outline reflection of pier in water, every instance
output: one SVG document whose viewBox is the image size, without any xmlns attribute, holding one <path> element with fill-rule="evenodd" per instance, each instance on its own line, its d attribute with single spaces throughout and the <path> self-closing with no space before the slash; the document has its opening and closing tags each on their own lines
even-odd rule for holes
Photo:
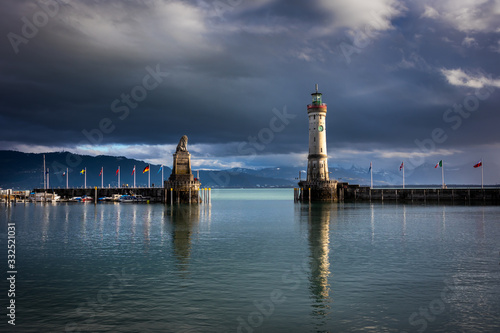
<svg viewBox="0 0 500 333">
<path fill-rule="evenodd" d="M 193 233 L 195 233 L 194 229 L 197 229 L 200 218 L 200 210 L 198 206 L 192 205 L 186 205 L 173 205 L 167 209 L 165 216 L 171 228 L 173 247 L 173 252 L 177 262 L 177 267 L 178 271 L 187 274 L 191 253 L 191 237 Z"/>
<path fill-rule="evenodd" d="M 301 207 L 301 221 L 303 224 L 307 223 L 308 229 L 308 240 L 310 251 L 310 273 L 309 280 L 310 284 L 309 288 L 313 302 L 311 315 L 317 331 L 322 331 L 322 327 L 327 324 L 331 300 L 331 291 L 329 282 L 330 270 L 330 241 L 329 237 L 330 227 L 330 221 L 336 210 L 337 206 L 330 203 L 319 203 Z"/>
</svg>

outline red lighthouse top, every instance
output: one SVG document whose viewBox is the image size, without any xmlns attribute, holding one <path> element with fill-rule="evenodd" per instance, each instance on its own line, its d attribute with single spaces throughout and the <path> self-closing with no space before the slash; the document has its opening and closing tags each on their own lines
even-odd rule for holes
<svg viewBox="0 0 500 333">
<path fill-rule="evenodd" d="M 318 92 L 318 84 L 316 84 L 315 87 L 315 92 L 311 94 L 312 96 L 312 104 L 307 105 L 308 112 L 314 111 L 319 112 L 326 112 L 327 110 L 327 105 L 323 103 L 322 102 L 322 94 Z"/>
</svg>

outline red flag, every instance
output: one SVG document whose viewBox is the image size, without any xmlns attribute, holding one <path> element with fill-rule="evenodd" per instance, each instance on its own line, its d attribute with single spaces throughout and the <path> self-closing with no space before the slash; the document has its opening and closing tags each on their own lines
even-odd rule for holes
<svg viewBox="0 0 500 333">
<path fill-rule="evenodd" d="M 119 170 L 118 168 L 115 175 L 118 175 L 119 171 Z"/>
<path fill-rule="evenodd" d="M 134 175 L 136 168 L 135 170 L 135 165 L 133 169 L 132 175 Z"/>
<path fill-rule="evenodd" d="M 143 171 L 143 173 L 145 173 L 149 171 L 150 169 L 149 165 L 145 167 Z"/>
<path fill-rule="evenodd" d="M 476 163 L 473 167 L 475 168 L 482 167 L 482 160 L 478 161 L 478 163 Z"/>
<path fill-rule="evenodd" d="M 103 168 L 101 168 L 99 176 L 101 176 L 103 171 Z"/>
<path fill-rule="evenodd" d="M 403 161 L 400 166 L 400 172 L 404 166 L 404 161 Z"/>
</svg>

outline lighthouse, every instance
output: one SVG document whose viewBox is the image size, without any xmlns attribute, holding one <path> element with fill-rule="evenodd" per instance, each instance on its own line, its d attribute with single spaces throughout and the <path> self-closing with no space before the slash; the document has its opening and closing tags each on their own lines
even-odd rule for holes
<svg viewBox="0 0 500 333">
<path fill-rule="evenodd" d="M 327 106 L 322 100 L 322 95 L 318 90 L 318 86 L 316 83 L 315 88 L 315 92 L 311 94 L 312 98 L 312 103 L 307 106 L 307 110 L 309 129 L 309 142 L 307 172 L 307 177 L 305 181 L 299 181 L 299 190 L 295 192 L 295 197 L 296 201 L 338 201 L 337 184 L 336 180 L 330 180 L 328 166 L 327 144 L 326 137 L 326 124 Z"/>
<path fill-rule="evenodd" d="M 328 181 L 329 179 L 326 134 L 326 123 L 327 105 L 322 102 L 322 94 L 318 90 L 318 86 L 316 83 L 315 88 L 315 92 L 311 94 L 312 98 L 312 104 L 307 105 L 307 109 L 309 121 L 309 148 L 307 174 L 307 181 Z"/>
</svg>

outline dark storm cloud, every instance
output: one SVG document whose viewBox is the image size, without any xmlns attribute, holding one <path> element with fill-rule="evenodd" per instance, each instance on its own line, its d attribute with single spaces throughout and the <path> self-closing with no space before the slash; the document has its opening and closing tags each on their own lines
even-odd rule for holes
<svg viewBox="0 0 500 333">
<path fill-rule="evenodd" d="M 215 145 L 232 144 L 205 149 L 218 156 L 241 155 L 241 144 L 250 141 L 271 125 L 275 109 L 295 116 L 258 153 L 265 154 L 303 152 L 307 150 L 307 122 L 306 107 L 315 83 L 319 83 L 328 107 L 328 139 L 331 147 L 357 147 L 413 150 L 416 140 L 428 138 L 436 127 L 446 129 L 449 138 L 440 147 L 451 148 L 466 144 L 499 144 L 495 126 L 500 119 L 497 109 L 500 99 L 496 83 L 500 75 L 497 64 L 499 53 L 495 51 L 500 37 L 490 24 L 494 11 L 480 19 L 470 15 L 468 24 L 463 27 L 453 14 L 457 5 L 444 1 L 438 5 L 387 0 L 342 2 L 314 1 L 232 1 L 220 9 L 211 1 L 60 1 L 56 15 L 38 29 L 37 34 L 15 48 L 7 36 L 12 33 L 22 36 L 24 17 L 33 22 L 34 15 L 42 10 L 37 2 L 19 1 L 2 4 L 0 35 L 4 36 L 0 48 L 0 82 L 0 142 L 72 147 L 83 142 L 99 144 L 175 144 L 181 135 L 188 134 L 192 142 Z M 442 120 L 446 110 L 474 94 L 477 88 L 467 82 L 450 84 L 455 72 L 442 72 L 459 68 L 471 77 L 492 77 L 485 85 L 492 91 L 488 97 L 480 100 L 477 110 L 465 119 L 458 129 L 449 129 L 455 123 Z M 476 136 L 479 127 L 483 135 Z M 156 82 L 152 70 L 157 72 Z"/>
</svg>

